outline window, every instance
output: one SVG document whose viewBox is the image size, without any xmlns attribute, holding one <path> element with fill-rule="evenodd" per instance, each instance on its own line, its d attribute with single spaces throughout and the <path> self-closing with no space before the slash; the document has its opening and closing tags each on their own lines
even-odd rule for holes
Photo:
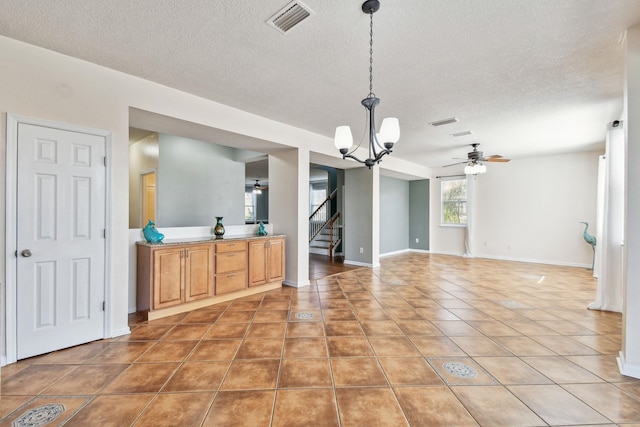
<svg viewBox="0 0 640 427">
<path fill-rule="evenodd" d="M 254 195 L 252 190 L 246 190 L 244 200 L 245 200 L 245 204 L 244 213 L 245 221 L 255 221 L 255 212 Z"/>
<path fill-rule="evenodd" d="M 466 178 L 441 180 L 441 207 L 442 212 L 441 225 L 466 225 L 467 219 L 467 183 Z"/>
<path fill-rule="evenodd" d="M 319 184 L 311 184 L 311 210 L 310 215 L 320 206 L 324 203 L 327 197 L 327 192 L 326 183 Z"/>
</svg>

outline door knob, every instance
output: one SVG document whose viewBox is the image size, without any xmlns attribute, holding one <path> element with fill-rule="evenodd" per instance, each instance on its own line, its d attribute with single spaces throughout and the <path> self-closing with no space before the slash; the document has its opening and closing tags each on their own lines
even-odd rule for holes
<svg viewBox="0 0 640 427">
<path fill-rule="evenodd" d="M 26 249 L 22 251 L 21 254 L 24 257 L 30 257 L 32 256 L 32 252 L 28 249 Z"/>
</svg>

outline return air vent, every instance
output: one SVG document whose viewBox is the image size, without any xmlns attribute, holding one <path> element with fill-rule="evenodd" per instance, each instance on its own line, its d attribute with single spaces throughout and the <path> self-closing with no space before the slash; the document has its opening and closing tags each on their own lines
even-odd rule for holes
<svg viewBox="0 0 640 427">
<path fill-rule="evenodd" d="M 454 118 L 449 118 L 437 121 L 432 122 L 428 123 L 432 126 L 440 126 L 455 123 L 459 121 L 457 118 L 453 117 Z"/>
<path fill-rule="evenodd" d="M 313 12 L 305 5 L 299 1 L 292 1 L 270 18 L 266 23 L 283 34 L 286 33 L 302 21 L 310 16 Z"/>
</svg>

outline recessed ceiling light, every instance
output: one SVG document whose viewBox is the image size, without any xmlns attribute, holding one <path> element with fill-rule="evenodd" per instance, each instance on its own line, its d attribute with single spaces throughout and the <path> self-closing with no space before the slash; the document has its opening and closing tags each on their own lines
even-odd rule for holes
<svg viewBox="0 0 640 427">
<path fill-rule="evenodd" d="M 458 118 L 452 117 L 453 118 L 449 118 L 432 122 L 429 123 L 429 125 L 434 126 L 440 126 L 449 124 L 456 123 L 459 121 Z"/>
<path fill-rule="evenodd" d="M 470 131 L 461 131 L 463 132 L 459 132 L 450 134 L 451 137 L 460 137 L 470 135 L 473 133 Z"/>
</svg>

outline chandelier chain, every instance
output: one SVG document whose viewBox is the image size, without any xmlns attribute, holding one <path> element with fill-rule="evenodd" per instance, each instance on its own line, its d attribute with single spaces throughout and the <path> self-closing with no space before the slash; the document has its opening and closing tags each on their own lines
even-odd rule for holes
<svg viewBox="0 0 640 427">
<path fill-rule="evenodd" d="M 373 92 L 373 11 L 370 15 L 370 47 L 369 51 L 370 55 L 369 66 L 369 97 L 375 97 L 375 94 Z"/>
</svg>

